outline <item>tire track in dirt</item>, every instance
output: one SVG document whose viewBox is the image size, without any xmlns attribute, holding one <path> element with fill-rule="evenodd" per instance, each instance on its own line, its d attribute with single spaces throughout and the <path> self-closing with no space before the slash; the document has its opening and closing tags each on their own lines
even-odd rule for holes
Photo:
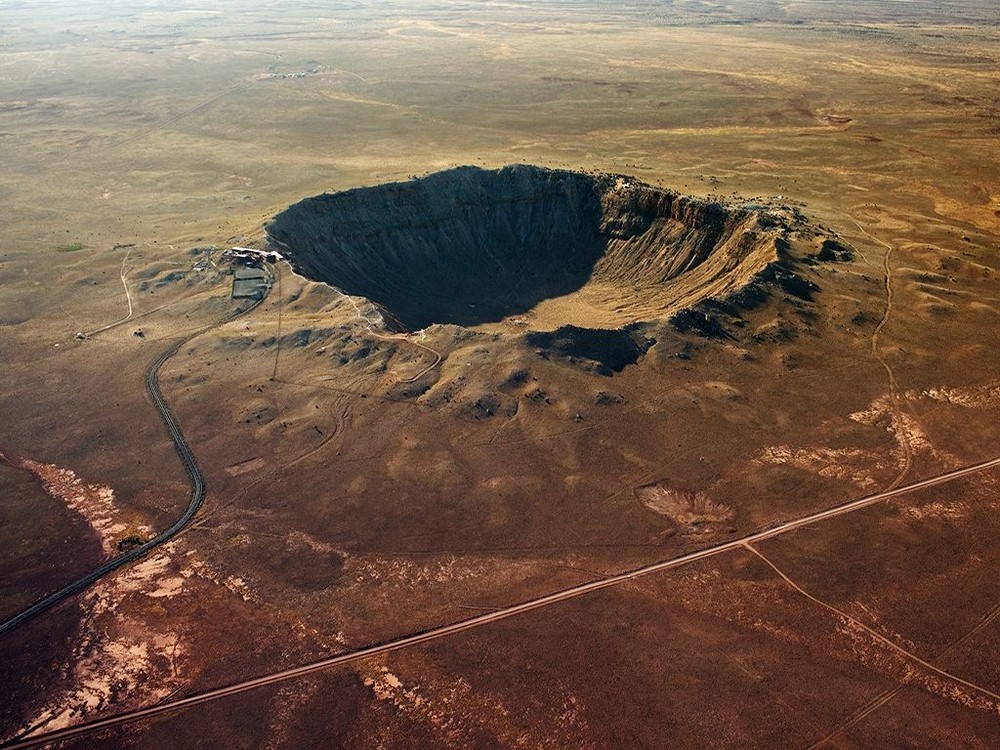
<svg viewBox="0 0 1000 750">
<path fill-rule="evenodd" d="M 747 541 L 741 545 L 765 563 L 792 588 L 804 597 L 858 627 L 881 643 L 911 662 L 953 682 L 975 691 L 1000 705 L 1000 695 L 936 666 L 914 654 L 851 615 L 811 594 L 796 583 L 772 561 Z"/>
<path fill-rule="evenodd" d="M 848 717 L 832 731 L 818 741 L 803 750 L 817 750 L 850 728 L 874 713 L 880 708 L 890 702 L 904 689 L 901 685 L 881 693 Z M 972 637 L 1000 616 L 1000 602 L 983 616 L 975 626 L 950 644 L 934 657 L 935 661 L 940 661 L 950 655 L 954 650 Z"/>
<path fill-rule="evenodd" d="M 852 216 L 852 220 L 862 234 L 872 241 L 884 247 L 885 251 L 882 264 L 884 277 L 883 287 L 885 292 L 885 311 L 872 333 L 870 347 L 871 355 L 881 366 L 887 375 L 895 425 L 899 432 L 897 439 L 903 452 L 903 465 L 900 472 L 887 488 L 891 490 L 899 486 L 911 470 L 913 459 L 912 436 L 902 413 L 902 397 L 894 371 L 880 352 L 879 339 L 891 316 L 894 308 L 894 291 L 892 283 L 891 258 L 894 251 L 893 246 L 874 236 L 858 221 Z"/>
<path fill-rule="evenodd" d="M 113 322 L 100 327 L 91 331 L 84 332 L 81 337 L 86 338 L 111 329 L 128 321 L 133 315 L 133 305 L 131 295 L 126 278 L 126 264 L 131 253 L 132 247 L 128 248 L 122 261 L 120 272 L 120 277 L 127 299 L 127 314 L 123 317 Z"/>
</svg>

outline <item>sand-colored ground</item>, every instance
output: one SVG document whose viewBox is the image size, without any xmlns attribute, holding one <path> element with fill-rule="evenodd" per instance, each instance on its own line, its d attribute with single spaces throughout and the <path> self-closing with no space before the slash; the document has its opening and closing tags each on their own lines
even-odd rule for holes
<svg viewBox="0 0 1000 750">
<path fill-rule="evenodd" d="M 222 320 L 234 309 L 220 250 L 262 241 L 265 220 L 302 197 L 470 164 L 491 168 L 513 163 L 627 174 L 683 193 L 789 205 L 856 250 L 853 260 L 801 265 L 818 290 L 810 302 L 779 292 L 737 317 L 719 312 L 727 337 L 709 338 L 662 323 L 639 361 L 612 371 L 558 338 L 531 338 L 531 313 L 488 327 L 431 326 L 406 338 L 381 327 L 376 306 L 294 275 L 284 263 L 268 300 L 250 315 L 197 336 L 162 368 L 160 383 L 208 480 L 208 498 L 193 525 L 159 553 L 0 639 L 2 739 L 194 693 L 437 625 L 721 541 L 833 504 L 1000 454 L 1000 259 L 1000 74 L 996 10 L 990 2 L 886 3 L 602 3 L 348 3 L 319 6 L 113 2 L 111 18 L 87 4 L 35 3 L 6 8 L 0 42 L 0 397 L 2 614 L 8 615 L 97 564 L 125 537 L 167 527 L 187 504 L 188 480 L 143 386 L 147 366 L 177 338 Z M 82 739 L 75 746 L 423 747 L 995 747 L 1000 737 L 997 701 L 996 472 L 923 491 L 772 540 L 752 551 L 734 552 L 339 671 L 333 670 Z M 126 316 L 125 280 L 134 310 L 128 321 L 80 342 L 73 337 Z M 983 689 L 978 692 L 922 666 L 885 642 Z M 533 313 L 551 331 L 560 303 L 546 300 Z"/>
</svg>

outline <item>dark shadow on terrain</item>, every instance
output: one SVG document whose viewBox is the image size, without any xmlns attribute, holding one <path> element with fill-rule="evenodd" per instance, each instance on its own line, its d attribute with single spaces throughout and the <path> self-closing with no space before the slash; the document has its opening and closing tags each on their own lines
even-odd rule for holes
<svg viewBox="0 0 1000 750">
<path fill-rule="evenodd" d="M 526 336 L 527 343 L 546 352 L 571 359 L 582 359 L 589 360 L 599 365 L 601 373 L 609 375 L 613 372 L 619 372 L 629 365 L 635 364 L 656 341 L 643 335 L 636 326 L 632 325 L 616 330 L 580 328 L 576 326 L 564 326 L 553 332 L 529 332 Z"/>
<path fill-rule="evenodd" d="M 601 186 L 589 175 L 519 165 L 491 171 L 465 166 L 403 183 L 396 183 L 307 198 L 278 214 L 268 228 L 269 236 L 289 249 L 290 261 L 301 274 L 336 286 L 347 294 L 369 298 L 388 310 L 387 323 L 411 331 L 439 322 L 472 327 L 526 312 L 543 300 L 568 294 L 585 285 L 608 243 L 602 232 Z"/>
</svg>

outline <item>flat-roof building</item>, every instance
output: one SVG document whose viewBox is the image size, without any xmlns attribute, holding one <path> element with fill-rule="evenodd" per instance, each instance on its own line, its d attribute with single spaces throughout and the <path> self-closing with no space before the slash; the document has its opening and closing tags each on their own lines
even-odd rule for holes
<svg viewBox="0 0 1000 750">
<path fill-rule="evenodd" d="M 259 299 L 266 294 L 270 286 L 270 278 L 263 269 L 252 267 L 236 267 L 233 272 L 233 278 L 232 299 L 239 299 L 246 298 Z"/>
</svg>

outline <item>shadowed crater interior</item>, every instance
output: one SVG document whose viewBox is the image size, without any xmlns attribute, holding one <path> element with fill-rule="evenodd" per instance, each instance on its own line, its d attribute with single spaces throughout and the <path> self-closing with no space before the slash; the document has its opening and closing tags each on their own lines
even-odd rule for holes
<svg viewBox="0 0 1000 750">
<path fill-rule="evenodd" d="M 474 326 L 510 319 L 533 330 L 553 331 L 566 325 L 594 328 L 619 328 L 632 322 L 662 318 L 710 296 L 725 296 L 740 288 L 776 258 L 776 241 L 784 230 L 764 211 L 728 206 L 651 187 L 628 177 L 569 172 L 516 164 L 495 171 L 463 166 L 414 180 L 306 198 L 277 215 L 268 226 L 269 237 L 279 245 L 299 273 L 380 305 L 391 328 L 413 331 L 435 323 Z"/>
</svg>

